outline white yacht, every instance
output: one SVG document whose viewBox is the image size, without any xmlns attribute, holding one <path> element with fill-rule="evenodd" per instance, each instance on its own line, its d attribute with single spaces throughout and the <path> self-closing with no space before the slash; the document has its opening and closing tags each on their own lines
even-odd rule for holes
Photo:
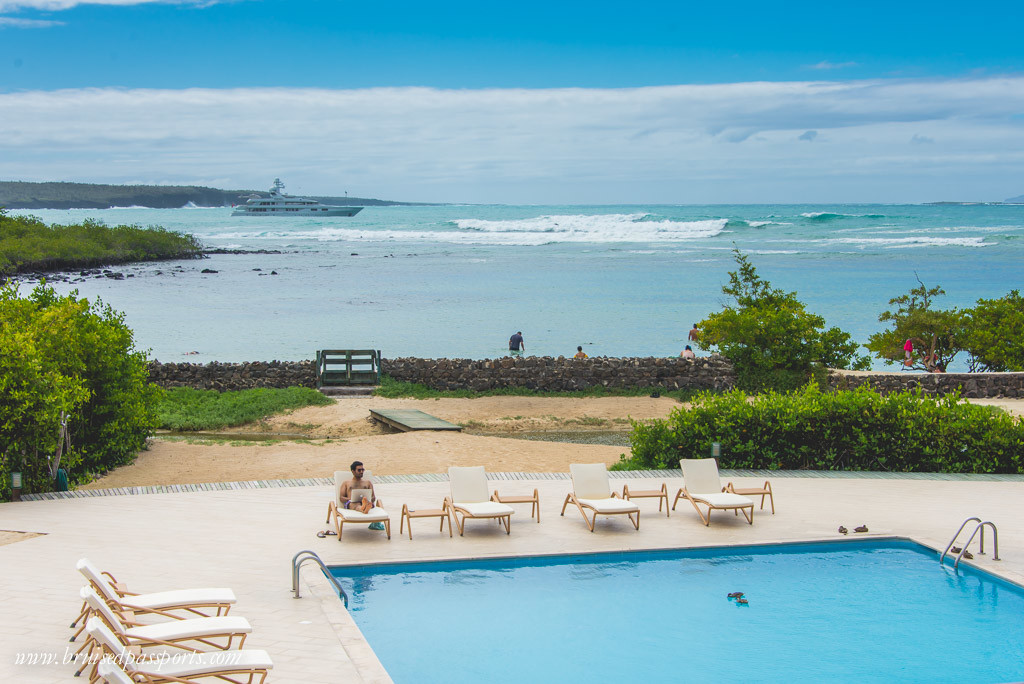
<svg viewBox="0 0 1024 684">
<path fill-rule="evenodd" d="M 277 177 L 270 191 L 270 197 L 252 196 L 248 198 L 245 204 L 236 206 L 231 216 L 319 216 L 324 217 L 339 216 L 350 217 L 355 215 L 363 209 L 358 206 L 339 206 L 323 205 L 315 200 L 284 194 L 284 184 Z"/>
</svg>

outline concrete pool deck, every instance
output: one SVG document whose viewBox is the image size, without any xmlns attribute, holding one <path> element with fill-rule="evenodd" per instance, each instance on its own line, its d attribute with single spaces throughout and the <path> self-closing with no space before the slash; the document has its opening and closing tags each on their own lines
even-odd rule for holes
<svg viewBox="0 0 1024 684">
<path fill-rule="evenodd" d="M 83 555 L 137 592 L 204 586 L 231 586 L 239 600 L 232 613 L 248 618 L 254 629 L 245 646 L 268 650 L 275 663 L 268 682 L 386 682 L 390 679 L 322 574 L 311 563 L 303 567 L 301 600 L 291 598 L 290 561 L 296 552 L 311 548 L 329 565 L 767 543 L 900 536 L 942 549 L 964 519 L 975 515 L 998 525 L 1001 562 L 991 560 L 991 538 L 986 539 L 986 556 L 976 555 L 972 564 L 1024 585 L 1024 530 L 1016 523 L 1024 518 L 1024 475 L 1000 482 L 974 478 L 927 480 L 901 476 L 803 477 L 772 476 L 778 514 L 757 510 L 753 526 L 725 512 L 714 512 L 710 527 L 704 527 L 688 502 L 682 501 L 670 518 L 658 513 L 655 499 L 637 500 L 643 514 L 638 532 L 621 516 L 601 518 L 591 534 L 575 508 L 558 515 L 571 482 L 549 477 L 493 480 L 490 487 L 510 496 L 540 490 L 541 524 L 532 521 L 527 505 L 516 505 L 511 536 L 487 521 L 468 521 L 464 537 L 438 533 L 436 519 L 415 519 L 414 540 L 397 532 L 403 502 L 414 508 L 438 508 L 449 487 L 434 474 L 417 483 L 379 478 L 378 493 L 392 517 L 392 540 L 361 525 L 345 526 L 344 541 L 314 536 L 324 525 L 331 487 L 322 485 L 91 497 L 0 504 L 0 530 L 43 533 L 0 546 L 0 681 L 72 683 L 74 666 L 62 662 L 72 632 L 68 626 L 81 607 L 77 592 L 84 582 L 74 565 Z M 614 488 L 650 489 L 655 482 L 666 481 L 672 498 L 683 480 L 669 476 L 660 479 L 615 477 Z M 57 663 L 17 664 L 18 654 L 49 654 Z M 764 478 L 733 478 L 738 486 L 760 485 Z M 852 533 L 862 523 L 871 528 L 868 534 Z M 844 537 L 836 532 L 841 523 L 852 531 Z"/>
</svg>

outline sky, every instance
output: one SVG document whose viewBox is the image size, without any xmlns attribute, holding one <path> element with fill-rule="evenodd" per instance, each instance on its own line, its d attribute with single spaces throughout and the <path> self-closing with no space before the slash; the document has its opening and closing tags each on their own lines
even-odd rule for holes
<svg viewBox="0 0 1024 684">
<path fill-rule="evenodd" d="M 1024 61 L 1021 2 L 780 3 L 608 2 L 427 3 L 319 1 L 0 0 L 0 180 L 197 184 L 234 189 L 264 189 L 279 175 L 293 192 L 422 201 L 490 203 L 802 203 L 1000 200 L 1024 193 Z"/>
</svg>

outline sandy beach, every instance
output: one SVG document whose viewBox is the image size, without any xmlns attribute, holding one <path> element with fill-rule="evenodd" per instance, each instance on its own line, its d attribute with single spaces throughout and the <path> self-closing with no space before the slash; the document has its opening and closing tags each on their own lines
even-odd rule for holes
<svg viewBox="0 0 1024 684">
<path fill-rule="evenodd" d="M 629 397 L 585 398 L 491 397 L 472 399 L 387 399 L 376 397 L 340 398 L 330 405 L 306 408 L 230 431 L 248 439 L 229 441 L 153 439 L 132 465 L 121 467 L 83 487 L 88 489 L 165 484 L 186 484 L 260 479 L 330 477 L 337 470 L 346 470 L 353 460 L 361 460 L 377 475 L 440 473 L 453 465 L 484 465 L 491 471 L 567 472 L 570 463 L 591 462 L 615 463 L 629 447 L 510 438 L 520 432 L 628 432 L 630 419 L 663 418 L 684 405 L 670 398 Z M 370 408 L 415 408 L 466 428 L 465 432 L 394 432 L 373 422 L 369 417 Z M 973 403 L 996 406 L 1016 415 L 1024 415 L 1024 400 L 977 400 Z M 292 440 L 262 442 L 251 440 L 253 433 L 301 435 Z"/>
</svg>

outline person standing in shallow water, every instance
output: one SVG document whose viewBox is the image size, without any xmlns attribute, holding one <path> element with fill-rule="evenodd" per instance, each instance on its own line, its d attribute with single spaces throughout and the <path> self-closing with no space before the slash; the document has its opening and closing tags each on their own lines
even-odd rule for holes
<svg viewBox="0 0 1024 684">
<path fill-rule="evenodd" d="M 525 343 L 521 331 L 518 331 L 509 338 L 509 351 L 511 356 L 521 356 L 525 350 Z"/>
<path fill-rule="evenodd" d="M 694 323 L 693 326 L 689 332 L 688 336 L 688 340 L 692 342 L 697 342 L 699 337 L 699 331 L 697 323 Z"/>
<path fill-rule="evenodd" d="M 573 358 L 578 359 L 585 359 L 589 356 L 582 350 L 582 346 L 578 346 L 577 351 Z"/>
</svg>

